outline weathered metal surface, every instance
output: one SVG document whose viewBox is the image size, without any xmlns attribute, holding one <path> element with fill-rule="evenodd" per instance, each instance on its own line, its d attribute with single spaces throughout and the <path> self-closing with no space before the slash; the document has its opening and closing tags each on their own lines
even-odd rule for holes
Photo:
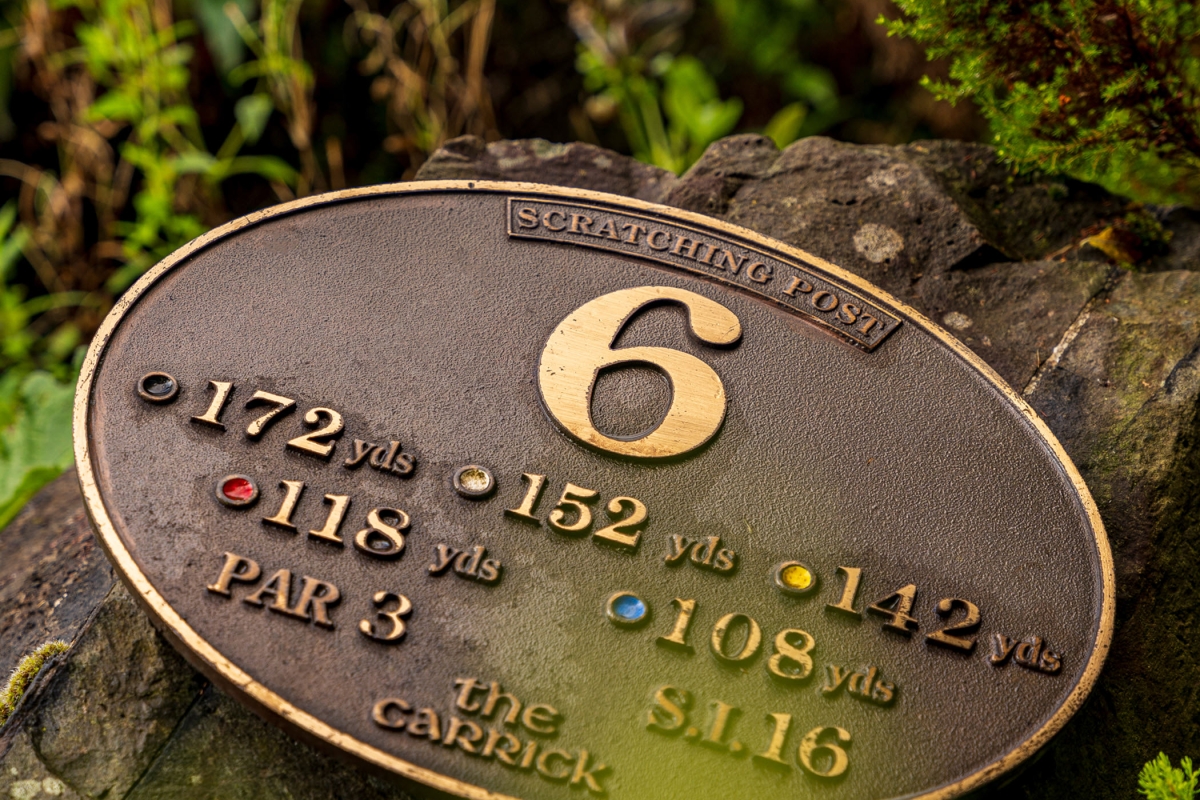
<svg viewBox="0 0 1200 800">
<path fill-rule="evenodd" d="M 348 192 L 281 207 L 217 230 L 158 265 L 115 309 L 88 354 L 76 409 L 78 470 L 93 521 L 120 574 L 190 660 L 260 712 L 303 736 L 421 786 L 460 796 L 664 798 L 783 796 L 847 798 L 954 797 L 1017 766 L 1063 725 L 1094 683 L 1112 632 L 1112 569 L 1102 525 L 1075 469 L 1036 415 L 958 342 L 869 285 L 809 255 L 704 217 L 604 195 L 523 184 L 431 183 Z"/>
</svg>

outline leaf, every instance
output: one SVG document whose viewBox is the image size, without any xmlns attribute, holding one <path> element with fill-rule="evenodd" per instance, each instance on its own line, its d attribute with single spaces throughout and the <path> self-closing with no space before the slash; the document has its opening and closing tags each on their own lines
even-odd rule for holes
<svg viewBox="0 0 1200 800">
<path fill-rule="evenodd" d="M 114 90 L 107 93 L 96 100 L 87 110 L 87 119 L 92 120 L 107 120 L 131 122 L 141 119 L 142 113 L 142 107 L 139 100 L 118 90 Z"/>
<path fill-rule="evenodd" d="M 244 173 L 257 174 L 269 180 L 280 181 L 291 186 L 295 185 L 298 175 L 295 169 L 280 158 L 272 156 L 242 156 L 231 160 L 225 175 Z"/>
<path fill-rule="evenodd" d="M 193 11 L 203 33 L 205 41 L 216 65 L 222 75 L 226 75 L 245 60 L 248 51 L 236 27 L 224 11 L 225 0 L 193 0 Z M 254 4 L 249 0 L 241 0 L 237 4 L 244 16 L 249 16 Z"/>
<path fill-rule="evenodd" d="M 16 214 L 15 202 L 11 201 L 0 210 L 0 284 L 8 280 L 12 273 L 13 268 L 22 255 L 22 250 L 29 238 L 29 230 L 22 225 L 18 227 L 10 233 Z"/>
<path fill-rule="evenodd" d="M 0 529 L 7 525 L 33 496 L 44 486 L 60 475 L 66 468 L 52 467 L 33 467 L 24 472 L 18 484 L 5 495 L 0 497 Z"/>
<path fill-rule="evenodd" d="M 104 70 L 117 56 L 117 46 L 110 34 L 98 26 L 86 24 L 79 24 L 75 30 L 75 34 L 84 49 L 89 65 L 94 74 Z"/>
<path fill-rule="evenodd" d="M 81 344 L 82 336 L 78 327 L 73 322 L 66 322 L 61 325 L 45 338 L 43 342 L 46 358 L 56 363 L 60 363 L 68 357 Z"/>
<path fill-rule="evenodd" d="M 738 98 L 732 98 L 726 101 L 713 100 L 703 105 L 689 120 L 688 125 L 696 145 L 703 143 L 702 149 L 712 142 L 732 132 L 741 116 L 743 109 L 742 101 Z"/>
<path fill-rule="evenodd" d="M 798 138 L 804 122 L 808 114 L 808 109 L 803 103 L 797 102 L 788 105 L 776 112 L 768 122 L 764 129 L 764 134 L 773 140 L 778 148 L 782 149 L 793 142 Z"/>
<path fill-rule="evenodd" d="M 163 109 L 160 113 L 160 119 L 183 126 L 196 125 L 199 123 L 198 113 L 192 107 L 182 104 L 178 104 Z"/>
<path fill-rule="evenodd" d="M 15 201 L 9 200 L 0 210 L 0 240 L 4 239 L 12 228 L 17 216 L 17 210 Z"/>
<path fill-rule="evenodd" d="M 676 94 L 679 102 L 699 105 L 705 101 L 719 98 L 719 91 L 716 83 L 699 60 L 690 56 L 680 56 L 671 60 L 664 71 L 666 80 L 666 94 Z"/>
<path fill-rule="evenodd" d="M 698 59 L 688 56 L 681 56 L 672 60 L 665 70 L 662 104 L 671 125 L 673 138 L 679 138 L 679 132 L 686 132 L 686 161 L 690 163 L 698 157 L 710 143 L 732 131 L 742 115 L 742 104 L 739 98 L 722 101 L 715 81 Z"/>
<path fill-rule="evenodd" d="M 207 174 L 217 162 L 213 155 L 200 151 L 191 151 L 179 155 L 171 159 L 171 163 L 178 174 Z"/>
<path fill-rule="evenodd" d="M 1096 234 L 1083 239 L 1079 244 L 1084 245 L 1091 245 L 1119 264 L 1134 264 L 1138 259 L 1137 254 L 1130 251 L 1112 226 L 1108 226 Z"/>
<path fill-rule="evenodd" d="M 24 303 L 24 310 L 32 316 L 53 309 L 74 307 L 82 305 L 92 297 L 88 293 L 81 291 L 71 291 L 46 294 L 30 299 Z"/>
<path fill-rule="evenodd" d="M 835 79 L 826 69 L 810 65 L 796 65 L 785 78 L 785 87 L 789 93 L 817 107 L 826 108 L 837 103 L 837 89 Z"/>
<path fill-rule="evenodd" d="M 237 121 L 248 144 L 254 144 L 259 140 L 274 109 L 274 105 L 270 96 L 264 93 L 257 93 L 239 99 L 235 106 L 235 114 Z"/>
<path fill-rule="evenodd" d="M 0 400 L 7 407 L 0 410 L 0 417 L 12 420 L 0 434 L 0 526 L 5 525 L 37 490 L 69 466 L 73 459 L 71 426 L 74 391 L 73 382 L 59 382 L 49 373 L 38 371 L 26 375 L 15 392 L 9 390 Z"/>
</svg>

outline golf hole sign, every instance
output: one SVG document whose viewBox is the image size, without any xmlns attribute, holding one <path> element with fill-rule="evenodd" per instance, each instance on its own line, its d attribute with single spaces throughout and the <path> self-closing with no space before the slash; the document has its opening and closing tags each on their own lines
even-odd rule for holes
<svg viewBox="0 0 1200 800">
<path fill-rule="evenodd" d="M 1107 541 L 1091 497 L 1058 443 L 1026 404 L 956 340 L 878 289 L 810 254 L 706 217 L 613 196 L 527 184 L 434 182 L 349 191 L 297 201 L 229 223 L 172 254 L 123 297 L 96 337 L 83 370 L 75 413 L 77 463 L 90 514 L 112 562 L 162 630 L 198 668 L 260 714 L 363 765 L 395 774 L 416 794 L 541 799 L 825 798 L 840 800 L 956 797 L 1016 767 L 1063 726 L 1094 684 L 1112 634 L 1113 576 Z"/>
</svg>

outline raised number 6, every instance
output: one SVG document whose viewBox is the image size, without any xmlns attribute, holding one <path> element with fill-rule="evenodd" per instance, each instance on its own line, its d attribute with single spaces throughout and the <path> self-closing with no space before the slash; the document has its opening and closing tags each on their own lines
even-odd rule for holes
<svg viewBox="0 0 1200 800">
<path fill-rule="evenodd" d="M 611 348 L 627 321 L 648 304 L 668 302 L 681 304 L 688 310 L 691 330 L 700 341 L 713 346 L 730 346 L 739 340 L 742 328 L 737 317 L 727 308 L 692 291 L 662 286 L 645 286 L 608 293 L 579 307 L 554 329 L 542 353 L 538 372 L 541 397 L 551 416 L 566 432 L 583 443 L 608 452 L 635 458 L 665 458 L 684 454 L 705 444 L 720 429 L 726 410 L 725 390 L 719 375 L 704 362 L 688 353 L 661 347 Z M 637 438 L 612 438 L 596 430 L 590 414 L 592 393 L 599 371 L 613 365 L 643 363 L 663 371 L 671 386 L 671 404 L 660 426 Z"/>
</svg>

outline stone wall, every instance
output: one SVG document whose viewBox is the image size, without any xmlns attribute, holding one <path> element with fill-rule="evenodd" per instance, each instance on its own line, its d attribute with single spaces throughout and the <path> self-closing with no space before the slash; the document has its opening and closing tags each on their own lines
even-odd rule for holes
<svg viewBox="0 0 1200 800">
<path fill-rule="evenodd" d="M 1094 187 L 1066 180 L 1013 178 L 983 146 L 941 142 L 862 147 L 812 137 L 779 151 L 763 137 L 741 136 L 719 141 L 681 178 L 596 147 L 532 141 L 485 143 L 468 137 L 451 142 L 426 163 L 417 178 L 525 180 L 612 192 L 705 213 L 802 247 L 874 282 L 952 331 L 1022 393 L 1047 421 L 1082 472 L 1100 507 L 1114 549 L 1118 590 L 1118 626 L 1108 665 L 1090 701 L 1037 761 L 992 795 L 1019 798 L 1131 798 L 1141 764 L 1158 753 L 1200 756 L 1200 638 L 1193 623 L 1200 610 L 1197 558 L 1200 545 L 1200 459 L 1196 450 L 1200 357 L 1200 216 L 1179 209 L 1161 216 L 1174 236 L 1165 252 L 1132 271 L 1109 263 L 1098 250 L 1078 246 L 1084 229 L 1125 213 L 1125 203 Z M 0 737 L 0 798 L 401 798 L 402 792 L 294 742 L 245 711 L 201 678 L 157 635 L 113 576 L 89 533 L 72 472 L 50 485 L 0 536 L 0 669 L 10 669 L 28 649 L 49 638 L 73 639 L 73 648 L 45 669 Z"/>
</svg>

